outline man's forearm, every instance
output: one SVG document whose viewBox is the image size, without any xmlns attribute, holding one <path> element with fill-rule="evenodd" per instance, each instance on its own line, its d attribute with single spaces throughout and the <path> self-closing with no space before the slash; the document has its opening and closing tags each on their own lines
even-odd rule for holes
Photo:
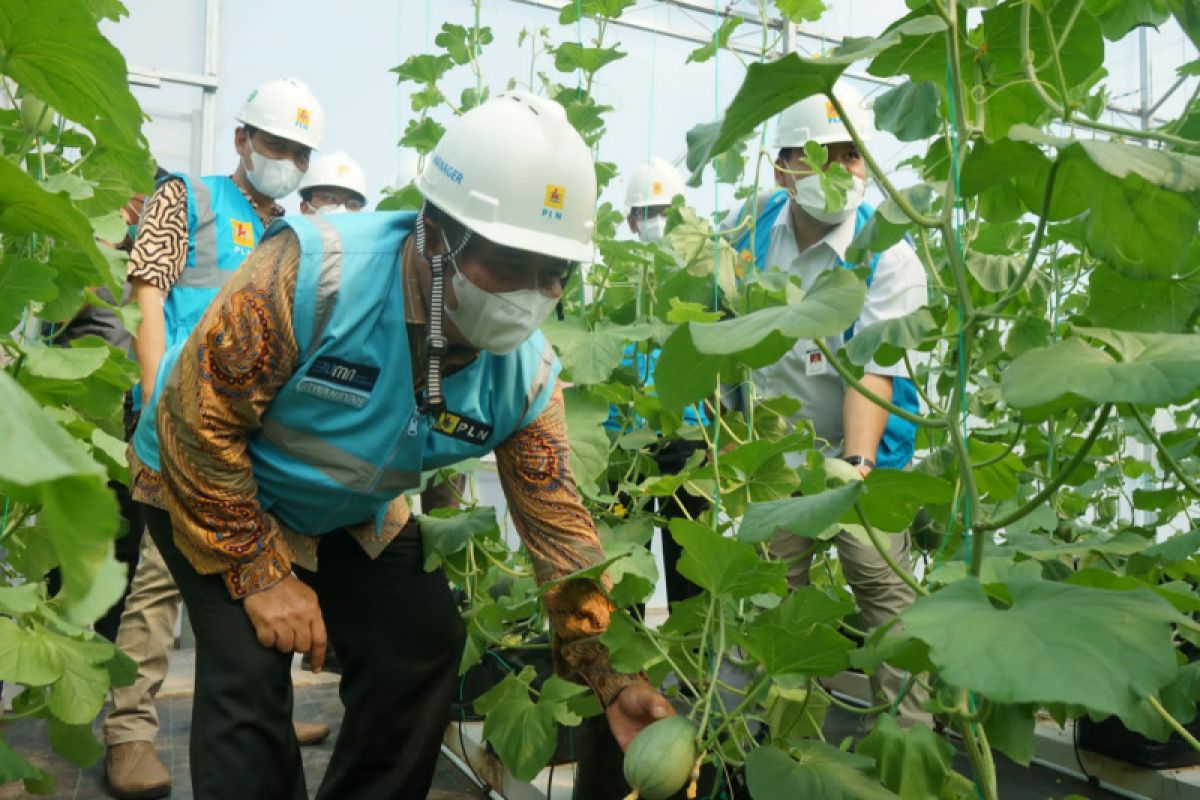
<svg viewBox="0 0 1200 800">
<path fill-rule="evenodd" d="M 142 372 L 141 383 L 143 403 L 148 403 L 153 393 L 158 367 L 166 349 L 166 334 L 163 308 L 164 296 L 162 290 L 145 281 L 135 278 L 133 282 L 133 296 L 138 304 L 143 316 L 134 341 L 134 351 Z"/>
<path fill-rule="evenodd" d="M 843 451 L 845 455 L 858 455 L 875 462 L 877 458 L 877 451 L 887 423 L 888 412 L 851 387 L 847 387 L 843 403 L 844 439 Z M 892 377 L 865 373 L 862 379 L 863 385 L 882 398 L 891 401 L 893 394 Z"/>
</svg>

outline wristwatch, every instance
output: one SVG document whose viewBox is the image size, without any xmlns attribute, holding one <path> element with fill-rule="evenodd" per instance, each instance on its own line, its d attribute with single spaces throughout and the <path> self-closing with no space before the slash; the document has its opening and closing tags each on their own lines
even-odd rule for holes
<svg viewBox="0 0 1200 800">
<path fill-rule="evenodd" d="M 855 466 L 865 465 L 872 470 L 876 467 L 875 462 L 860 455 L 851 455 L 845 457 L 843 460 L 849 464 Z"/>
</svg>

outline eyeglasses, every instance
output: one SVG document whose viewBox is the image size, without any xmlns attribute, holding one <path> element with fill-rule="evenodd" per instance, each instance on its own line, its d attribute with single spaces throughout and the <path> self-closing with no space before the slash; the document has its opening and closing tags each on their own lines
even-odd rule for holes
<svg viewBox="0 0 1200 800">
<path fill-rule="evenodd" d="M 335 192 L 327 190 L 315 189 L 310 196 L 315 200 L 321 200 L 323 205 L 343 205 L 350 211 L 359 211 L 364 208 L 365 203 L 356 196 L 348 195 L 344 197 Z"/>
</svg>

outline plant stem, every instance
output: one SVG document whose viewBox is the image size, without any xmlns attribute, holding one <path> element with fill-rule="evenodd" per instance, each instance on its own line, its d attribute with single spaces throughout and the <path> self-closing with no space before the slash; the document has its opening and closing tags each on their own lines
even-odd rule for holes
<svg viewBox="0 0 1200 800">
<path fill-rule="evenodd" d="M 999 312 L 1013 298 L 1021 291 L 1028 277 L 1032 271 L 1043 240 L 1047 225 L 1056 177 L 1061 162 L 1057 158 L 1052 164 L 1048 173 L 1041 211 L 1036 230 L 1025 262 L 1021 270 L 1000 299 L 989 307 L 989 311 Z"/>
<path fill-rule="evenodd" d="M 1191 746 L 1198 751 L 1200 751 L 1200 742 L 1176 719 L 1164 708 L 1158 698 L 1153 695 L 1149 695 L 1146 699 L 1151 706 L 1173 730 Z"/>
<path fill-rule="evenodd" d="M 943 418 L 920 416 L 889 402 L 865 387 L 829 349 L 821 338 L 813 340 L 815 344 L 842 379 L 870 401 L 901 418 L 920 426 L 935 428 L 947 428 L 948 422 Z"/>
<path fill-rule="evenodd" d="M 856 500 L 854 507 L 856 515 L 863 526 L 871 542 L 885 562 L 899 578 L 919 595 L 923 596 L 929 593 L 910 572 L 897 561 L 888 548 L 884 545 L 878 534 L 871 525 L 863 512 L 860 504 Z"/>
<path fill-rule="evenodd" d="M 1024 429 L 1025 424 L 1023 420 L 1018 421 L 1018 428 L 1011 440 L 1002 452 L 998 455 L 976 464 L 971 465 L 972 469 L 978 469 L 986 467 L 999 462 L 1009 455 L 1015 448 Z"/>
<path fill-rule="evenodd" d="M 1102 430 L 1113 407 L 1112 404 L 1106 404 L 1102 408 L 1089 434 L 1076 453 L 1055 478 L 1047 482 L 1045 486 L 1024 505 L 1005 516 L 976 524 L 976 529 L 981 532 L 996 530 L 1011 524 L 1023 518 L 1038 508 L 1056 491 L 1060 488 L 1087 456 Z"/>
<path fill-rule="evenodd" d="M 1132 404 L 1128 404 L 1127 407 L 1139 426 L 1151 441 L 1170 471 L 1179 479 L 1190 493 L 1200 497 L 1200 486 L 1187 476 L 1180 465 L 1138 409 Z"/>
<path fill-rule="evenodd" d="M 963 720 L 956 720 L 957 726 L 962 737 L 973 772 L 976 778 L 976 783 L 985 800 L 998 800 L 998 793 L 996 787 L 993 766 L 990 762 L 990 752 L 986 756 L 976 735 L 976 730 L 973 724 Z"/>
<path fill-rule="evenodd" d="M 939 224 L 938 219 L 919 213 L 908 199 L 899 192 L 867 148 L 837 97 L 831 90 L 827 96 L 837 111 L 842 122 L 859 152 L 867 164 L 871 174 L 885 192 L 910 219 L 919 226 L 935 229 Z"/>
</svg>

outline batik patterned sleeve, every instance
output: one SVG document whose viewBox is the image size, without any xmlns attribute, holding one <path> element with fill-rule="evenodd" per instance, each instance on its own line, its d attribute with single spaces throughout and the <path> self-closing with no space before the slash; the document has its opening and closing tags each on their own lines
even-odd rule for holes
<svg viewBox="0 0 1200 800">
<path fill-rule="evenodd" d="M 127 268 L 127 278 L 144 280 L 166 293 L 174 285 L 185 266 L 188 246 L 187 203 L 186 187 L 182 179 L 164 181 L 146 203 L 138 227 L 138 233 L 131 250 Z"/>
<path fill-rule="evenodd" d="M 158 419 L 164 500 L 174 525 L 176 542 L 193 567 L 202 574 L 222 574 L 232 597 L 238 598 L 270 587 L 290 574 L 293 555 L 276 520 L 259 506 L 246 437 L 259 428 L 267 406 L 294 371 L 299 356 L 291 324 L 299 254 L 298 241 L 289 230 L 263 241 L 224 287 L 189 338 L 163 390 Z"/>
<path fill-rule="evenodd" d="M 548 407 L 530 425 L 513 435 L 496 450 L 497 466 L 512 518 L 529 554 L 539 583 L 560 578 L 604 560 L 604 555 L 591 518 L 583 506 L 571 467 L 562 386 L 556 387 Z M 570 581 L 555 586 L 542 596 L 555 632 L 555 650 L 562 670 L 576 675 L 592 688 L 606 707 L 624 687 L 639 679 L 635 676 L 617 673 L 612 668 L 608 654 L 598 638 L 607 628 L 613 607 L 599 586 L 592 581 Z"/>
</svg>

